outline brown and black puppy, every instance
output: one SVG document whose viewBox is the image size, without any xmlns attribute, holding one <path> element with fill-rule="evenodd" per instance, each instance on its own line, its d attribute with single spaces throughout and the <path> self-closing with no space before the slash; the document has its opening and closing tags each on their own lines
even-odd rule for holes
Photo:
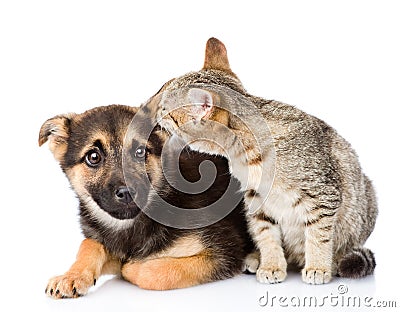
<svg viewBox="0 0 400 312">
<path fill-rule="evenodd" d="M 144 289 L 162 290 L 186 287 L 231 277 L 240 273 L 245 256 L 253 247 L 247 232 L 238 182 L 230 178 L 226 159 L 183 150 L 178 157 L 179 168 L 184 178 L 193 183 L 200 179 L 199 165 L 205 161 L 211 161 L 216 167 L 215 181 L 203 192 L 186 192 L 175 189 L 163 175 L 161 156 L 162 147 L 167 138 L 164 132 L 156 128 L 142 146 L 133 146 L 136 141 L 132 139 L 124 146 L 125 134 L 138 109 L 126 106 L 113 105 L 93 109 L 81 114 L 60 115 L 46 121 L 40 129 L 39 146 L 49 140 L 49 147 L 67 177 L 80 202 L 79 208 L 81 227 L 85 238 L 82 243 L 75 262 L 65 274 L 50 279 L 45 293 L 54 298 L 69 298 L 84 295 L 102 274 L 116 274 Z M 188 220 L 188 227 L 154 221 L 152 217 L 168 212 L 167 206 L 182 207 L 186 212 L 215 204 L 223 210 L 231 203 L 235 205 L 229 214 L 217 222 L 203 226 L 207 213 L 202 215 L 203 220 Z M 228 187 L 233 187 L 231 201 L 217 203 Z M 126 175 L 123 169 L 123 155 L 128 155 L 125 161 L 129 166 Z M 178 221 L 184 216 L 171 219 Z"/>
</svg>

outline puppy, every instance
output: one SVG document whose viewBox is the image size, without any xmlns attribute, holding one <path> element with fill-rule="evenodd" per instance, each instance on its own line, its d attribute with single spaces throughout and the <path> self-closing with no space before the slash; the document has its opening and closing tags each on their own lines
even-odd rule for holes
<svg viewBox="0 0 400 312">
<path fill-rule="evenodd" d="M 177 190 L 163 174 L 162 163 L 162 148 L 168 138 L 164 132 L 156 128 L 151 131 L 148 140 L 129 138 L 129 144 L 125 144 L 127 131 L 138 109 L 126 106 L 112 105 L 92 109 L 81 114 L 58 115 L 44 122 L 39 132 L 39 147 L 48 141 L 50 150 L 66 175 L 79 200 L 79 211 L 81 228 L 85 238 L 81 244 L 76 261 L 66 273 L 49 280 L 46 290 L 47 295 L 54 298 L 74 298 L 84 295 L 102 274 L 115 274 L 144 289 L 163 290 L 187 287 L 231 277 L 241 272 L 244 258 L 254 247 L 248 235 L 238 181 L 231 180 L 226 159 L 198 153 L 183 149 L 177 159 L 180 172 L 186 180 L 193 184 L 201 178 L 201 164 L 205 161 L 212 162 L 216 170 L 215 179 L 208 188 L 200 192 L 190 192 Z M 193 220 L 186 215 L 173 217 L 167 221 L 161 217 L 170 213 L 165 207 L 179 207 L 185 212 L 194 212 L 214 205 L 213 209 Z M 228 187 L 234 188 L 229 201 L 217 204 Z M 229 207 L 230 213 L 210 224 L 218 211 Z M 175 158 L 167 154 L 167 159 Z M 141 145 L 137 147 L 138 139 Z M 188 223 L 185 227 L 185 217 Z"/>
</svg>

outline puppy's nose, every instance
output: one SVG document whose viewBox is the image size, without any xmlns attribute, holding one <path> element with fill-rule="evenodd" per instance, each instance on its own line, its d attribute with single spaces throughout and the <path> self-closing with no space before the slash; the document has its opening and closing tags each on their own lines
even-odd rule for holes
<svg viewBox="0 0 400 312">
<path fill-rule="evenodd" d="M 122 203 L 128 204 L 133 201 L 133 199 L 128 188 L 125 186 L 120 186 L 115 192 L 115 196 L 117 200 L 118 201 Z"/>
</svg>

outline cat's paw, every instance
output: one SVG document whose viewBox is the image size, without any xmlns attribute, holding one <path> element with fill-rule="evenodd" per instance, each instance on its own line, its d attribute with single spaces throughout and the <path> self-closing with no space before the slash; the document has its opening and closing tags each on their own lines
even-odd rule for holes
<svg viewBox="0 0 400 312">
<path fill-rule="evenodd" d="M 327 269 L 303 268 L 302 273 L 302 280 L 306 283 L 316 285 L 322 284 L 329 283 L 332 277 L 332 275 L 331 270 Z"/>
<path fill-rule="evenodd" d="M 69 272 L 63 275 L 54 277 L 50 279 L 46 288 L 45 293 L 49 296 L 56 299 L 72 298 L 76 298 L 85 295 L 88 291 L 91 286 L 95 285 L 96 281 L 91 274 L 69 273 Z"/>
<path fill-rule="evenodd" d="M 244 272 L 256 273 L 257 270 L 259 266 L 260 253 L 256 251 L 257 252 L 253 252 L 247 255 L 243 263 L 242 270 Z"/>
<path fill-rule="evenodd" d="M 276 267 L 272 268 L 268 267 L 259 267 L 256 273 L 257 280 L 262 283 L 273 284 L 282 282 L 286 277 L 287 276 L 286 269 Z"/>
</svg>

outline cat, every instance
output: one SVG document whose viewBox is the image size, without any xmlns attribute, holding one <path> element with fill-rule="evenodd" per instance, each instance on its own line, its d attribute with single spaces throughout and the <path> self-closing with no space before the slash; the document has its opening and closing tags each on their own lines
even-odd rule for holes
<svg viewBox="0 0 400 312">
<path fill-rule="evenodd" d="M 249 231 L 260 253 L 259 261 L 253 256 L 248 259 L 252 266 L 256 265 L 256 276 L 258 281 L 264 283 L 278 283 L 286 279 L 288 263 L 302 268 L 302 280 L 309 284 L 327 284 L 335 274 L 344 277 L 359 278 L 373 273 L 375 266 L 374 253 L 363 246 L 374 228 L 378 212 L 375 192 L 371 182 L 362 171 L 355 151 L 334 129 L 321 120 L 294 107 L 274 100 L 266 100 L 249 94 L 230 67 L 225 46 L 217 38 L 210 38 L 207 43 L 203 69 L 168 81 L 156 95 L 159 100 L 152 100 L 142 105 L 142 109 L 156 118 L 163 129 L 187 143 L 193 150 L 228 157 L 231 174 L 240 181 L 246 204 Z"/>
</svg>

